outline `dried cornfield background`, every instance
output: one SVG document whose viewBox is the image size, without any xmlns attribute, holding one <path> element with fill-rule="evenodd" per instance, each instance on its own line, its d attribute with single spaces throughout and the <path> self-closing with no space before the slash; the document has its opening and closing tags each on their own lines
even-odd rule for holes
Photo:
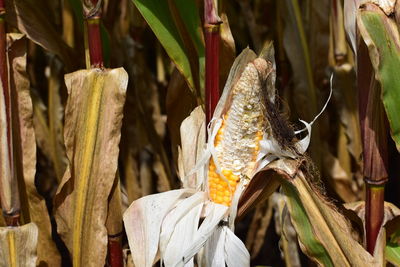
<svg viewBox="0 0 400 267">
<path fill-rule="evenodd" d="M 0 0 L 0 197 L 3 214 L 0 218 L 0 266 L 160 266 L 351 266 L 400 266 L 400 27 L 400 2 L 393 0 L 28 0 Z M 233 163 L 245 166 L 239 171 L 227 168 L 233 154 Z M 243 139 L 251 143 L 247 152 L 240 146 Z"/>
</svg>

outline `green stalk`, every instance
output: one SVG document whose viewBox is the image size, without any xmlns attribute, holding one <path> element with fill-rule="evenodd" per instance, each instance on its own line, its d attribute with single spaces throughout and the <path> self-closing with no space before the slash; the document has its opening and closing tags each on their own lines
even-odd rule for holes
<svg viewBox="0 0 400 267">
<path fill-rule="evenodd" d="M 220 96 L 219 87 L 219 54 L 220 32 L 220 27 L 221 21 L 218 16 L 217 5 L 214 0 L 204 0 L 204 18 L 205 22 L 204 27 L 206 57 L 205 60 L 205 92 L 206 99 L 205 103 L 206 117 L 206 124 L 208 125 L 212 117 Z"/>
<path fill-rule="evenodd" d="M 0 168 L 1 204 L 4 216 L 7 226 L 16 226 L 19 224 L 20 210 L 20 203 L 18 191 L 18 186 L 14 164 L 12 130 L 12 106 L 11 93 L 8 81 L 7 56 L 6 53 L 6 36 L 5 13 L 6 13 L 4 0 L 0 0 L 0 76 L 2 85 L 1 89 L 0 104 L 0 123 L 2 123 L 3 128 L 0 134 L 0 140 L 1 144 L 0 151 Z"/>
</svg>

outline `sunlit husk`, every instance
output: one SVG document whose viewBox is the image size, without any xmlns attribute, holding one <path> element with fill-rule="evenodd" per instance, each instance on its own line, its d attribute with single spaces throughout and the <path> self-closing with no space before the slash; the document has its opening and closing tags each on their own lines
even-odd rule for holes
<svg viewBox="0 0 400 267">
<path fill-rule="evenodd" d="M 0 227 L 0 267 L 32 267 L 36 266 L 37 255 L 36 254 L 36 249 L 38 237 L 38 228 L 34 223 L 30 223 L 23 226 L 14 227 L 10 228 Z"/>
<path fill-rule="evenodd" d="M 105 227 L 108 209 L 108 200 L 116 175 L 123 107 L 128 79 L 128 74 L 120 67 L 119 69 L 103 70 L 98 69 L 82 70 L 66 75 L 65 79 L 69 95 L 65 113 L 65 121 L 64 136 L 69 164 L 56 194 L 55 201 L 55 215 L 57 223 L 57 229 L 71 253 L 74 266 L 101 266 L 105 264 L 107 245 L 107 231 Z"/>
</svg>

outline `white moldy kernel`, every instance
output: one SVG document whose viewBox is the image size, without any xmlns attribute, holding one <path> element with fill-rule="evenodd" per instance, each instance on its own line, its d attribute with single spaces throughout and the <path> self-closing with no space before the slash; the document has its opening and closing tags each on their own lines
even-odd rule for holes
<svg viewBox="0 0 400 267">
<path fill-rule="evenodd" d="M 262 91 L 261 81 L 263 80 L 259 75 L 265 76 L 268 65 L 264 59 L 258 58 L 246 66 L 242 74 L 232 90 L 232 101 L 230 109 L 224 118 L 224 123 L 225 127 L 221 141 L 216 147 L 217 155 L 221 168 L 235 171 L 248 176 L 252 173 L 254 167 L 255 155 L 259 152 L 256 150 L 259 146 L 260 132 L 264 131 L 266 123 L 265 118 L 264 94 Z"/>
</svg>

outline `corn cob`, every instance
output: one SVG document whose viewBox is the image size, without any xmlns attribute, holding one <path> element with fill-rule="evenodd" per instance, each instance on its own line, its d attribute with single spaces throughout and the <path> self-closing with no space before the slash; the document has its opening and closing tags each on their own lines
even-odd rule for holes
<svg viewBox="0 0 400 267">
<path fill-rule="evenodd" d="M 209 197 L 213 202 L 227 206 L 231 205 L 232 200 L 236 187 L 240 180 L 246 177 L 250 177 L 257 166 L 256 160 L 260 150 L 259 144 L 267 127 L 267 123 L 265 117 L 265 94 L 262 90 L 262 83 L 266 75 L 268 64 L 264 59 L 259 58 L 248 64 L 237 82 L 234 86 L 231 92 L 231 105 L 223 117 L 222 123 L 218 131 L 214 141 L 218 163 L 220 167 L 220 173 L 216 168 L 215 159 L 210 161 L 208 172 L 208 177 Z"/>
</svg>

